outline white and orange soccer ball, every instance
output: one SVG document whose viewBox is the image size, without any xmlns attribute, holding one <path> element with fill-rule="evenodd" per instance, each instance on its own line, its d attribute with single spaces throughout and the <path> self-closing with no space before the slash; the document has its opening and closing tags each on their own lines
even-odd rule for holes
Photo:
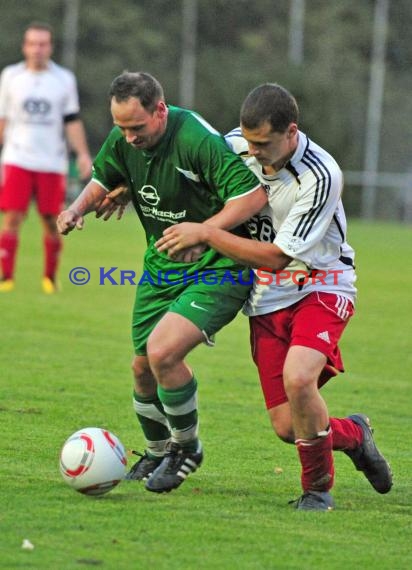
<svg viewBox="0 0 412 570">
<path fill-rule="evenodd" d="M 64 444 L 60 453 L 60 470 L 63 478 L 70 487 L 83 494 L 97 496 L 107 493 L 119 484 L 124 478 L 126 470 L 127 460 L 125 448 L 117 437 L 107 430 L 94 427 L 89 427 L 80 430 L 71 435 Z"/>
</svg>

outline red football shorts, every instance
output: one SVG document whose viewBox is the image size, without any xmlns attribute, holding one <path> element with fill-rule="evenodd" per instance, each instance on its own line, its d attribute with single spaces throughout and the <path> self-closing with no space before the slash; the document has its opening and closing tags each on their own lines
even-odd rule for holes
<svg viewBox="0 0 412 570">
<path fill-rule="evenodd" d="M 288 401 L 283 382 L 283 368 L 288 351 L 291 346 L 298 345 L 315 349 L 327 357 L 327 363 L 319 378 L 319 387 L 339 372 L 344 372 L 343 364 L 338 344 L 340 338 L 349 319 L 354 313 L 353 305 L 348 299 L 340 295 L 314 292 L 310 294 L 296 304 L 281 310 L 263 315 L 250 318 L 251 345 L 253 360 L 257 366 L 267 409 L 283 404 Z"/>
<path fill-rule="evenodd" d="M 66 179 L 65 175 L 57 173 L 39 172 L 28 170 L 12 165 L 4 164 L 2 170 L 2 190 L 0 194 L 0 210 L 5 211 L 17 211 L 26 213 L 32 199 L 36 200 L 39 213 L 45 215 L 53 215 L 57 216 L 63 208 L 66 188 Z"/>
</svg>

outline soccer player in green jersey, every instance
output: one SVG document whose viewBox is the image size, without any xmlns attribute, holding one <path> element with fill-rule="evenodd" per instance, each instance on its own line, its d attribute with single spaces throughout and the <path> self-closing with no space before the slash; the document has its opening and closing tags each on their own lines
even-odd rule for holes
<svg viewBox="0 0 412 570">
<path fill-rule="evenodd" d="M 129 479 L 146 480 L 146 489 L 156 492 L 166 492 L 178 487 L 203 461 L 202 447 L 198 438 L 197 383 L 192 371 L 184 360 L 187 354 L 202 341 L 213 345 L 212 335 L 235 317 L 248 295 L 251 284 L 249 270 L 209 248 L 189 249 L 173 260 L 156 250 L 155 244 L 168 226 L 184 221 L 203 222 L 229 231 L 255 214 L 267 203 L 266 193 L 257 178 L 227 146 L 222 136 L 198 115 L 191 111 L 167 105 L 160 83 L 150 74 L 125 72 L 113 81 L 110 91 L 112 116 L 115 125 L 95 159 L 92 179 L 69 208 L 61 213 L 58 220 L 59 232 L 66 234 L 76 227 L 82 228 L 84 214 L 98 210 L 108 193 L 121 185 L 127 185 L 132 201 L 146 233 L 147 249 L 144 258 L 144 277 L 137 288 L 132 321 L 132 334 L 135 351 L 133 366 L 135 380 L 134 393 L 134 407 L 146 440 L 146 451 L 128 474 Z"/>
</svg>

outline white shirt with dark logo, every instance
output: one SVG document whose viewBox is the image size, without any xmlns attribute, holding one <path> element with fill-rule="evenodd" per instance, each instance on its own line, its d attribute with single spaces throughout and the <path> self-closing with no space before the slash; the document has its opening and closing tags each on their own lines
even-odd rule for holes
<svg viewBox="0 0 412 570">
<path fill-rule="evenodd" d="M 243 312 L 250 316 L 265 314 L 290 306 L 314 291 L 333 293 L 347 298 L 353 303 L 356 297 L 354 261 L 354 251 L 346 241 L 346 219 L 341 199 L 343 184 L 343 174 L 334 158 L 300 131 L 298 146 L 289 162 L 273 176 L 266 176 L 256 158 L 248 155 L 248 146 L 238 127 L 226 135 L 227 142 L 235 152 L 243 156 L 245 162 L 261 181 L 268 193 L 268 205 L 248 223 L 251 236 L 255 239 L 276 244 L 285 253 L 294 259 L 283 271 L 273 272 L 255 267 L 255 278 L 253 290 Z"/>
<path fill-rule="evenodd" d="M 10 164 L 34 171 L 63 173 L 67 172 L 67 151 L 64 133 L 64 117 L 79 113 L 79 104 L 76 80 L 72 72 L 52 62 L 45 71 L 35 72 L 27 69 L 24 62 L 5 67 L 0 77 L 0 118 L 6 120 L 3 151 L 1 160 L 3 164 Z"/>
</svg>

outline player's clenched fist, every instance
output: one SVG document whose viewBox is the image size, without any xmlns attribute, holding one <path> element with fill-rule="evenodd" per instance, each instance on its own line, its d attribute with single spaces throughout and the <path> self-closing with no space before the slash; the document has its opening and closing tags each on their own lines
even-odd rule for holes
<svg viewBox="0 0 412 570">
<path fill-rule="evenodd" d="M 66 235 L 75 228 L 79 230 L 83 229 L 84 221 L 83 217 L 76 212 L 70 209 L 61 212 L 57 219 L 57 227 L 60 234 Z"/>
</svg>

